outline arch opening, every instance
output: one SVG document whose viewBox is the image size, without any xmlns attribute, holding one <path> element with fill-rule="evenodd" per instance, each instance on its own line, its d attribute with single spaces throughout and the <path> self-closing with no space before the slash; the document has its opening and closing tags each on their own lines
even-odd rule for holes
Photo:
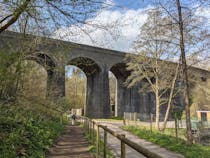
<svg viewBox="0 0 210 158">
<path fill-rule="evenodd" d="M 115 112 L 116 100 L 116 94 L 117 96 L 116 91 L 117 93 L 116 88 L 117 80 L 114 74 L 110 71 L 109 72 L 109 88 L 110 100 L 111 116 L 115 116 Z"/>
<path fill-rule="evenodd" d="M 66 98 L 69 99 L 73 106 L 71 107 L 76 108 L 82 108 L 85 115 L 87 115 L 90 113 L 93 102 L 92 103 L 93 98 L 91 97 L 94 90 L 93 86 L 94 82 L 93 79 L 101 70 L 97 63 L 91 59 L 90 58 L 82 57 L 77 57 L 68 62 L 68 66 L 66 66 L 66 93 Z"/>
<path fill-rule="evenodd" d="M 128 99 L 127 97 L 129 92 L 127 90 L 127 86 L 126 88 L 125 82 L 127 78 L 130 74 L 130 72 L 125 68 L 127 67 L 125 63 L 120 63 L 113 65 L 110 70 L 110 71 L 115 77 L 115 91 L 114 108 L 114 115 L 115 117 L 122 116 L 124 111 L 125 111 L 125 107 L 124 107 L 127 103 L 126 104 L 125 98 Z M 110 89 L 110 97 L 112 92 L 111 93 L 111 88 Z M 110 88 L 111 86 L 111 84 L 110 82 Z M 113 108 L 112 106 L 112 110 L 113 112 Z"/>
<path fill-rule="evenodd" d="M 30 54 L 23 58 L 21 56 L 17 58 L 12 62 L 10 62 L 6 63 L 8 71 L 10 72 L 9 75 L 14 76 L 9 78 L 5 84 L 9 84 L 8 85 L 4 87 L 8 87 L 3 90 L 3 94 L 1 90 L 0 92 L 0 97 L 4 99 L 5 98 L 9 98 L 24 97 L 38 99 L 46 99 L 47 85 L 48 72 L 45 65 L 53 66 L 54 67 L 55 66 L 50 57 L 45 56 L 44 53 L 42 56 L 39 52 L 35 54 Z M 44 55 L 46 59 L 46 60 L 43 59 Z"/>
<path fill-rule="evenodd" d="M 86 107 L 86 94 L 87 78 L 85 74 L 79 67 L 73 65 L 69 65 L 65 67 L 65 97 L 70 104 L 72 109 L 82 109 L 78 111 L 82 112 L 81 113 L 82 115 Z"/>
<path fill-rule="evenodd" d="M 36 61 L 32 60 L 24 60 L 22 64 L 23 70 L 24 70 L 22 74 L 21 75 L 20 86 L 19 93 L 25 97 L 29 98 L 40 99 L 46 99 L 47 89 L 47 78 L 48 74 L 45 68 Z"/>
</svg>

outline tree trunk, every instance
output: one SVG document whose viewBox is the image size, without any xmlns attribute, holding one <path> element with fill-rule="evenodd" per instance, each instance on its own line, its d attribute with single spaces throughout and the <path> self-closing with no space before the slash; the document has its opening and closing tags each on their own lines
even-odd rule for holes
<svg viewBox="0 0 210 158">
<path fill-rule="evenodd" d="M 176 2 L 178 13 L 179 18 L 178 23 L 179 21 L 180 40 L 180 45 L 181 56 L 182 70 L 183 88 L 184 101 L 186 117 L 186 122 L 187 136 L 187 140 L 189 144 L 192 144 L 193 138 L 192 140 L 191 127 L 190 116 L 189 93 L 188 76 L 187 71 L 187 67 L 185 53 L 184 36 L 184 32 L 182 14 L 182 10 L 181 5 L 179 0 L 176 0 Z"/>
<path fill-rule="evenodd" d="M 178 65 L 177 64 L 175 75 L 173 79 L 171 88 L 169 98 L 166 112 L 163 125 L 162 130 L 163 132 L 165 130 L 167 123 L 167 122 L 169 115 L 170 110 L 172 105 L 171 104 L 173 97 L 174 90 L 177 77 L 179 68 L 179 62 Z"/>
<path fill-rule="evenodd" d="M 156 83 L 155 89 L 156 103 L 156 126 L 155 124 L 156 129 L 160 130 L 159 129 L 159 124 L 160 110 L 160 105 L 159 90 L 158 83 L 159 81 L 157 76 L 156 81 L 155 85 Z"/>
<path fill-rule="evenodd" d="M 159 96 L 156 95 L 156 126 L 155 124 L 156 128 L 157 129 L 159 130 L 159 124 L 160 110 L 160 103 Z"/>
</svg>

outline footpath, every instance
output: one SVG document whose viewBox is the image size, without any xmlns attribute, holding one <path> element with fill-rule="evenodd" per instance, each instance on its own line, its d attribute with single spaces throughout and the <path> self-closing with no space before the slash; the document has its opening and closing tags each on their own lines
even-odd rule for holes
<svg viewBox="0 0 210 158">
<path fill-rule="evenodd" d="M 80 127 L 77 125 L 74 126 L 68 125 L 65 130 L 63 135 L 59 138 L 56 144 L 50 149 L 48 154 L 47 154 L 46 158 L 93 158 L 89 151 L 89 144 L 85 136 L 84 130 Z"/>
<path fill-rule="evenodd" d="M 136 136 L 120 128 L 123 124 L 118 122 L 114 123 L 115 122 L 104 122 L 98 121 L 98 123 L 99 123 L 106 126 L 115 132 L 119 134 L 125 134 L 126 138 L 127 138 L 138 144 L 147 149 L 148 149 L 153 152 L 164 158 L 184 158 L 184 156 L 180 154 L 170 151 L 155 144 L 147 141 Z M 121 151 L 120 148 L 120 141 L 116 138 L 110 134 L 107 135 L 108 140 L 107 141 L 108 145 L 113 152 L 116 158 L 120 158 Z M 139 153 L 133 149 L 126 145 L 126 157 L 129 158 L 146 158 L 145 156 Z M 100 135 L 103 135 L 103 132 L 101 131 Z"/>
<path fill-rule="evenodd" d="M 85 136 L 85 133 L 83 129 L 77 125 L 74 126 L 68 125 L 65 130 L 64 134 L 60 137 L 55 145 L 50 149 L 48 154 L 47 154 L 46 158 L 93 158 L 89 151 L 89 144 Z M 105 125 L 109 128 L 113 130 L 115 132 L 119 134 L 125 134 L 126 138 L 127 138 L 149 150 L 156 153 L 162 157 L 165 158 L 184 158 L 184 156 L 168 150 L 145 140 L 141 139 L 134 135 L 128 132 L 121 129 L 122 123 L 106 122 L 97 121 L 101 123 L 99 124 Z M 121 153 L 120 146 L 121 148 L 120 142 L 119 140 L 110 134 L 108 134 L 107 137 L 107 142 L 109 147 L 113 152 L 116 158 L 119 158 Z M 146 157 L 128 146 L 126 146 L 126 157 L 129 158 L 146 158 Z M 103 132 L 104 131 L 100 130 L 101 139 L 103 136 Z"/>
</svg>

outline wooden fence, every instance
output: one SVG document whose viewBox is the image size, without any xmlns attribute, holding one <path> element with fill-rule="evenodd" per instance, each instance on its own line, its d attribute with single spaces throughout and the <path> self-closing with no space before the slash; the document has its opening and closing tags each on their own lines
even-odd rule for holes
<svg viewBox="0 0 210 158">
<path fill-rule="evenodd" d="M 81 117 L 81 122 L 83 122 L 85 130 L 88 131 L 89 135 L 90 135 L 91 143 L 94 144 L 96 140 L 96 153 L 97 158 L 101 157 L 102 156 L 103 158 L 107 158 L 107 133 L 111 134 L 119 140 L 120 140 L 121 144 L 121 158 L 126 158 L 126 145 L 127 145 L 148 158 L 163 158 L 163 157 L 153 152 L 152 152 L 136 143 L 126 138 L 125 135 L 116 133 L 112 130 L 110 129 L 106 126 L 100 124 L 86 117 Z M 103 155 L 100 155 L 100 147 L 99 143 L 100 139 L 100 129 L 104 130 L 103 135 L 104 148 L 103 149 Z M 96 136 L 96 139 L 95 138 Z"/>
</svg>

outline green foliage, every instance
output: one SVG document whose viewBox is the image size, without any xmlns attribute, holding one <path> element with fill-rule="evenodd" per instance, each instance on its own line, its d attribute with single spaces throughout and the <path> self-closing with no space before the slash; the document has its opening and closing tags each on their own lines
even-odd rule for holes
<svg viewBox="0 0 210 158">
<path fill-rule="evenodd" d="M 113 117 L 110 119 L 117 120 L 123 120 L 123 117 L 116 116 L 118 117 Z"/>
<path fill-rule="evenodd" d="M 47 114 L 43 111 L 37 111 L 39 110 L 23 107 L 19 105 L 0 105 L 0 158 L 26 157 L 41 158 L 45 156 L 45 153 L 53 143 L 55 139 L 59 136 L 59 134 L 63 131 L 64 125 L 60 124 L 59 117 Z"/>
<path fill-rule="evenodd" d="M 65 113 L 68 109 L 69 111 L 72 107 L 72 105 L 70 101 L 64 97 L 63 98 L 59 98 L 56 103 L 57 107 L 56 105 L 56 109 L 62 113 Z"/>
<path fill-rule="evenodd" d="M 74 68 L 71 76 L 66 76 L 66 99 L 67 97 L 69 101 L 72 106 L 72 108 L 84 108 L 85 102 L 85 91 L 86 79 L 85 75 L 80 69 Z"/>
<path fill-rule="evenodd" d="M 16 53 L 4 53 L 0 51 L 0 99 L 4 99 L 7 100 L 12 98 L 15 97 L 15 94 L 17 90 L 17 85 L 22 68 L 21 69 L 20 58 L 21 58 L 23 54 L 18 52 Z"/>
<path fill-rule="evenodd" d="M 174 107 L 172 110 L 171 115 L 173 119 L 176 119 L 181 120 L 183 113 L 183 109 L 178 107 Z"/>
<path fill-rule="evenodd" d="M 208 158 L 210 154 L 210 148 L 208 147 L 203 146 L 195 144 L 189 145 L 186 141 L 182 139 L 178 139 L 178 143 L 175 137 L 159 133 L 158 131 L 152 132 L 148 130 L 139 128 L 140 127 L 129 126 L 125 126 L 124 129 L 127 130 L 143 139 L 145 139 L 149 141 L 159 145 L 172 151 L 174 151 L 183 155 L 187 158 Z"/>
</svg>

